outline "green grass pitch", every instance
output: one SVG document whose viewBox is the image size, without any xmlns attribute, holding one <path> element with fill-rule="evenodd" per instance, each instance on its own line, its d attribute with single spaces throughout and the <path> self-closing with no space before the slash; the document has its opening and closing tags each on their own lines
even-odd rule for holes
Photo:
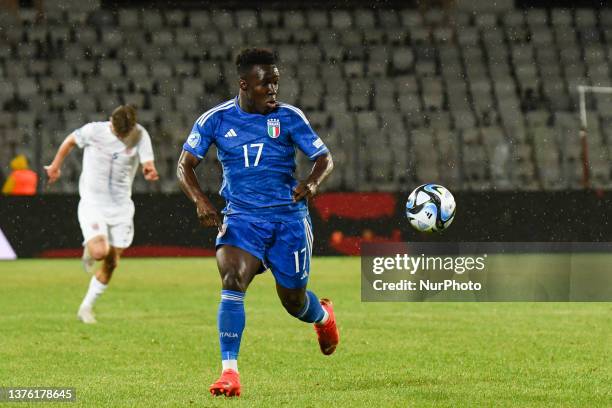
<svg viewBox="0 0 612 408">
<path fill-rule="evenodd" d="M 506 406 L 597 407 L 612 406 L 612 303 L 360 303 L 359 258 L 316 258 L 309 287 L 321 297 L 330 297 L 335 303 L 342 339 L 336 353 L 329 358 L 320 354 L 313 328 L 286 315 L 275 294 L 271 274 L 256 277 L 246 297 L 247 321 L 240 356 L 243 396 L 236 401 L 210 397 L 207 388 L 220 372 L 216 319 L 220 283 L 214 259 L 128 259 L 121 262 L 111 285 L 96 306 L 98 325 L 87 326 L 76 321 L 76 312 L 89 280 L 77 260 L 24 260 L 0 263 L 0 386 L 59 386 L 77 388 L 77 403 L 69 406 L 150 407 L 187 406 L 394 407 L 457 407 Z"/>
</svg>

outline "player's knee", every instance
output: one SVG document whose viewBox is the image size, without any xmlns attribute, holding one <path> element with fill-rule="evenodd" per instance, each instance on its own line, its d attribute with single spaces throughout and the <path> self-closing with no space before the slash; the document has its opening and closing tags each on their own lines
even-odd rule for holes
<svg viewBox="0 0 612 408">
<path fill-rule="evenodd" d="M 261 266 L 261 262 L 256 258 L 247 252 L 235 247 L 227 246 L 222 246 L 217 253 L 217 262 L 222 283 L 223 289 L 244 292 L 246 291 L 251 281 Z"/>
<path fill-rule="evenodd" d="M 245 264 L 240 259 L 230 258 L 224 258 L 222 262 L 219 263 L 219 266 L 223 289 L 244 292 L 246 291 L 249 282 L 248 275 Z"/>
<path fill-rule="evenodd" d="M 246 292 L 246 285 L 241 278 L 240 273 L 236 270 L 225 270 L 222 276 L 222 286 L 224 290 L 230 290 L 242 292 Z"/>
<path fill-rule="evenodd" d="M 107 258 L 109 250 L 107 246 L 101 245 L 96 245 L 89 249 L 91 255 L 95 260 L 99 261 Z"/>
</svg>

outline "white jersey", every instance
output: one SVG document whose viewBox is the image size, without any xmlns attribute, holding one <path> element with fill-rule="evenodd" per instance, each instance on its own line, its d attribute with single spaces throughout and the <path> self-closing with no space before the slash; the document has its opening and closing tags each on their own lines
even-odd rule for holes
<svg viewBox="0 0 612 408">
<path fill-rule="evenodd" d="M 122 141 L 112 133 L 110 121 L 104 122 L 93 122 L 85 125 L 74 132 L 77 145 L 84 149 L 82 170 L 79 183 L 79 191 L 82 201 L 96 205 L 113 206 L 131 204 L 132 184 L 139 164 L 154 160 L 151 139 L 145 128 L 137 124 L 137 132 L 133 132 L 130 136 Z"/>
</svg>

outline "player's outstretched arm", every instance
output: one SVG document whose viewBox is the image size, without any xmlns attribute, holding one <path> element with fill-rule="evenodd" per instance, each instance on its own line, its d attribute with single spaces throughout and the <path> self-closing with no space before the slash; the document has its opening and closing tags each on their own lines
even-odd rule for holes
<svg viewBox="0 0 612 408">
<path fill-rule="evenodd" d="M 65 159 L 76 145 L 76 140 L 74 134 L 69 134 L 71 135 L 67 136 L 60 146 L 51 164 L 44 167 L 47 175 L 49 184 L 54 183 L 61 175 L 61 167 Z"/>
<path fill-rule="evenodd" d="M 293 194 L 293 198 L 295 202 L 305 198 L 309 198 L 313 196 L 317 193 L 318 187 L 322 182 L 332 171 L 334 165 L 331 153 L 327 153 L 316 158 L 315 163 L 309 175 L 306 180 L 300 182 L 294 189 Z"/>
<path fill-rule="evenodd" d="M 177 171 L 177 177 L 181 188 L 190 200 L 195 204 L 198 218 L 203 226 L 208 227 L 216 226 L 217 228 L 221 228 L 221 222 L 219 214 L 216 209 L 205 195 L 200 186 L 195 173 L 195 169 L 201 161 L 198 158 L 186 151 L 182 151 L 181 155 L 178 162 Z"/>
<path fill-rule="evenodd" d="M 145 180 L 150 181 L 155 181 L 159 180 L 159 176 L 153 161 L 148 161 L 143 163 L 142 164 L 142 170 Z"/>
</svg>

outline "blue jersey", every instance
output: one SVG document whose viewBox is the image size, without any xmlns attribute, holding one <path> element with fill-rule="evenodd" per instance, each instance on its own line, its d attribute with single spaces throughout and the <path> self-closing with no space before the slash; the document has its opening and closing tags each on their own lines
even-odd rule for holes
<svg viewBox="0 0 612 408">
<path fill-rule="evenodd" d="M 187 140 L 182 148 L 200 159 L 204 158 L 211 144 L 215 144 L 223 170 L 223 182 L 219 193 L 226 199 L 226 206 L 223 212 L 227 215 L 242 214 L 246 216 L 262 217 L 268 220 L 293 220 L 302 218 L 307 215 L 307 205 L 305 200 L 293 203 L 293 189 L 299 182 L 294 178 L 296 147 L 312 160 L 328 152 L 327 148 L 311 127 L 303 112 L 294 106 L 282 103 L 274 110 L 267 114 L 247 113 L 240 108 L 237 97 L 207 111 L 197 119 Z"/>
</svg>

